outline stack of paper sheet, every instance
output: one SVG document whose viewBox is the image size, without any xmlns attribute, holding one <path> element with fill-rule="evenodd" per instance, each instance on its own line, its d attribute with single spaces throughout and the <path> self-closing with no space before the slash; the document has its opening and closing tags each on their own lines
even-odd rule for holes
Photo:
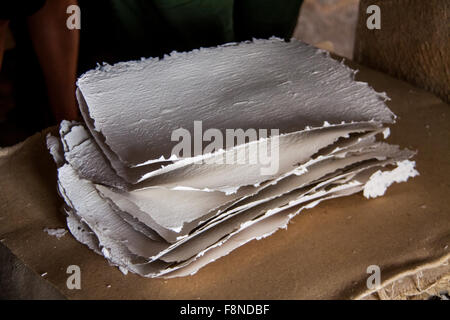
<svg viewBox="0 0 450 320">
<path fill-rule="evenodd" d="M 65 201 L 68 227 L 75 238 L 106 258 L 124 272 L 130 271 L 148 277 L 171 277 L 188 275 L 251 240 L 263 238 L 288 225 L 289 220 L 304 209 L 313 207 L 324 200 L 348 195 L 362 191 L 367 198 L 382 195 L 391 183 L 404 181 L 418 174 L 409 158 L 415 153 L 378 141 L 390 135 L 388 126 L 396 117 L 385 104 L 386 96 L 376 92 L 365 83 L 354 81 L 355 71 L 332 59 L 324 52 L 297 41 L 285 42 L 277 38 L 234 44 L 182 53 L 174 53 L 161 59 L 149 59 L 102 66 L 83 75 L 78 81 L 77 95 L 84 123 L 62 121 L 60 128 L 60 138 L 48 136 L 48 146 L 57 164 L 59 192 Z"/>
</svg>

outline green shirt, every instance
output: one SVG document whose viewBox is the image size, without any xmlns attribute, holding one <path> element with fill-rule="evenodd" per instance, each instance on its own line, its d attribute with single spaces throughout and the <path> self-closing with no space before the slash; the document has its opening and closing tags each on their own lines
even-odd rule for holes
<svg viewBox="0 0 450 320">
<path fill-rule="evenodd" d="M 81 59 L 85 62 L 86 68 L 92 68 L 92 61 L 113 63 L 119 61 L 135 59 L 142 57 L 162 56 L 173 51 L 188 51 L 194 48 L 216 46 L 223 43 L 248 40 L 255 38 L 268 38 L 275 36 L 282 38 L 290 38 L 296 25 L 300 7 L 303 0 L 101 0 L 91 1 L 80 1 L 82 14 Z"/>
<path fill-rule="evenodd" d="M 137 46 L 153 52 L 156 46 L 166 50 L 189 50 L 195 48 L 213 46 L 228 42 L 248 40 L 254 38 L 268 38 L 272 36 L 277 36 L 283 38 L 290 38 L 295 27 L 302 0 L 149 0 L 113 0 L 114 11 L 125 35 L 134 41 L 139 42 Z"/>
</svg>

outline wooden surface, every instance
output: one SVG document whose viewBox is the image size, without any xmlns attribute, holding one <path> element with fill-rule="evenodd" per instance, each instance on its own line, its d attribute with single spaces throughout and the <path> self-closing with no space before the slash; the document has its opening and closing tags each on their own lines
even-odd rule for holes
<svg viewBox="0 0 450 320">
<path fill-rule="evenodd" d="M 46 150 L 43 134 L 33 136 L 23 144 L 9 149 L 0 149 L 0 243 L 27 269 L 21 273 L 34 275 L 36 288 L 31 293 L 26 281 L 8 281 L 8 277 L 1 277 L 0 287 L 12 289 L 10 297 L 64 297 L 73 299 L 253 299 L 354 298 L 366 290 L 367 266 L 376 264 L 381 267 L 381 280 L 385 282 L 403 272 L 435 262 L 448 256 L 450 239 L 450 107 L 434 95 L 378 72 L 361 67 L 356 79 L 366 81 L 378 91 L 386 91 L 392 100 L 388 104 L 399 117 L 397 123 L 391 127 L 392 134 L 388 141 L 419 151 L 415 158 L 420 175 L 406 183 L 392 185 L 384 197 L 368 200 L 360 194 L 325 202 L 295 217 L 287 230 L 281 230 L 266 239 L 251 242 L 202 269 L 194 276 L 172 279 L 147 279 L 131 274 L 125 276 L 117 268 L 109 266 L 105 259 L 78 242 L 68 233 L 60 239 L 44 233 L 43 228 L 65 228 L 65 218 L 59 210 L 62 203 L 56 192 L 56 169 Z M 70 265 L 78 265 L 81 269 L 81 290 L 68 290 L 66 268 Z M 4 274 L 8 264 L 1 262 L 0 273 Z"/>
</svg>

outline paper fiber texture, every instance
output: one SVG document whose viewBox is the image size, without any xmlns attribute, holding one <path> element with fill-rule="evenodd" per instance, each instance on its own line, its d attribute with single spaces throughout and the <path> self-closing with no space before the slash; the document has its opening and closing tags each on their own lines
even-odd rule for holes
<svg viewBox="0 0 450 320">
<path fill-rule="evenodd" d="M 170 140 L 173 131 L 179 128 L 192 129 L 194 121 L 202 121 L 203 130 L 214 128 L 221 130 L 229 128 L 272 128 L 274 123 L 285 133 L 301 130 L 307 126 L 318 127 L 327 121 L 331 124 L 354 121 L 374 121 L 391 123 L 395 115 L 384 105 L 385 95 L 374 92 L 366 83 L 354 81 L 354 71 L 342 64 L 327 57 L 326 53 L 298 41 L 285 42 L 278 39 L 269 39 L 228 45 L 215 48 L 207 48 L 185 53 L 174 53 L 161 59 L 151 59 L 120 63 L 113 66 L 106 65 L 86 73 L 77 82 L 79 90 L 78 95 L 86 123 L 92 122 L 92 128 L 100 136 L 104 143 L 124 166 L 131 167 L 162 159 L 169 159 L 173 145 Z"/>
<path fill-rule="evenodd" d="M 102 66 L 83 75 L 78 81 L 77 97 L 85 123 L 62 121 L 58 138 L 49 135 L 47 145 L 58 167 L 58 192 L 64 200 L 69 230 L 76 239 L 104 257 L 123 272 L 130 271 L 146 277 L 176 277 L 194 274 L 202 267 L 254 239 L 262 239 L 287 226 L 290 220 L 303 210 L 314 207 L 322 201 L 350 195 L 362 191 L 367 198 L 381 196 L 393 182 L 402 182 L 419 175 L 410 159 L 415 153 L 380 141 L 389 135 L 388 124 L 393 123 L 395 117 L 385 104 L 386 95 L 378 93 L 365 83 L 354 81 L 354 71 L 321 51 L 297 41 L 285 42 L 277 39 L 247 42 L 172 54 L 161 60 L 152 59 Z M 183 157 L 174 153 L 173 133 L 181 129 L 196 134 L 200 123 L 202 130 L 215 130 L 225 136 L 228 130 L 277 129 L 264 136 L 203 152 L 205 141 L 193 141 L 193 153 Z M 264 147 L 270 150 L 270 163 L 258 162 L 258 151 Z M 229 157 L 235 161 L 231 163 L 219 161 Z"/>
</svg>

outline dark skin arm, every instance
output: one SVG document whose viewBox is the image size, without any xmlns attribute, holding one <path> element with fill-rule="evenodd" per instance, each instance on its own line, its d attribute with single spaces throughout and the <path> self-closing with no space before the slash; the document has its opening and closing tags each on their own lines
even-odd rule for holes
<svg viewBox="0 0 450 320">
<path fill-rule="evenodd" d="M 1 69 L 4 49 L 6 37 L 7 28 L 9 21 L 7 20 L 0 20 L 0 71 Z"/>
<path fill-rule="evenodd" d="M 69 120 L 74 120 L 78 118 L 78 110 L 75 97 L 75 88 L 79 41 L 79 30 L 71 30 L 67 28 L 66 21 L 69 16 L 65 11 L 69 5 L 77 4 L 77 0 L 47 0 L 43 8 L 28 18 L 28 26 L 34 49 L 36 53 L 43 72 L 47 89 L 50 104 L 53 114 L 58 122 L 64 119 Z"/>
</svg>

